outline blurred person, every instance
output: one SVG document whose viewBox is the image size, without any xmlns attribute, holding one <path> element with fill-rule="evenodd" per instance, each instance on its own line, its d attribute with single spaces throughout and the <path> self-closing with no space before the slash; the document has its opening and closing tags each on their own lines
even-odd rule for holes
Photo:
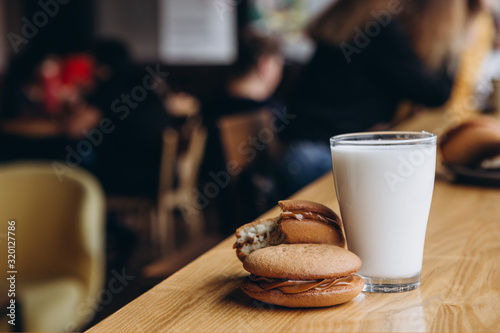
<svg viewBox="0 0 500 333">
<path fill-rule="evenodd" d="M 95 88 L 88 98 L 88 103 L 99 110 L 102 114 L 99 128 L 95 128 L 88 138 L 93 137 L 96 155 L 95 160 L 90 169 L 96 173 L 108 194 L 142 196 L 156 199 L 160 166 L 162 141 L 162 134 L 168 123 L 168 117 L 162 102 L 154 90 L 155 86 L 159 85 L 166 75 L 162 72 L 153 72 L 158 70 L 148 66 L 146 70 L 138 70 L 135 65 L 126 45 L 116 40 L 103 40 L 95 43 L 92 53 L 95 64 L 94 76 Z"/>
<path fill-rule="evenodd" d="M 418 1 L 402 0 L 337 0 L 307 26 L 307 33 L 317 43 L 317 48 L 311 60 L 305 67 L 291 103 L 291 113 L 298 114 L 297 121 L 289 126 L 283 137 L 288 143 L 288 148 L 282 160 L 281 173 L 284 184 L 289 184 L 288 193 L 292 193 L 327 172 L 331 170 L 329 138 L 337 134 L 389 128 L 399 106 L 404 100 L 420 106 L 435 107 L 443 105 L 450 96 L 467 26 L 470 19 L 480 8 L 479 0 L 422 0 Z"/>
<path fill-rule="evenodd" d="M 210 172 L 216 173 L 227 170 L 219 133 L 215 122 L 221 117 L 241 113 L 245 113 L 267 109 L 271 112 L 278 114 L 285 112 L 284 103 L 274 96 L 276 90 L 282 79 L 284 59 L 281 52 L 281 47 L 278 41 L 271 37 L 261 35 L 251 30 L 244 29 L 239 35 L 238 58 L 228 71 L 225 82 L 211 100 L 203 102 L 202 113 L 209 132 L 207 147 L 207 151 L 202 169 L 202 180 L 213 181 L 209 176 Z M 220 208 L 223 232 L 232 233 L 235 221 L 234 202 L 235 198 L 231 196 L 230 190 L 222 187 L 220 193 L 216 200 Z M 270 170 L 271 164 L 267 161 L 257 158 L 248 170 L 243 170 L 239 178 L 241 183 L 247 183 L 247 189 L 239 191 L 242 195 L 248 195 L 253 191 L 260 191 L 256 186 L 250 184 L 251 173 L 271 174 L 275 170 Z M 268 203 L 257 203 L 254 197 L 245 202 L 255 204 L 255 207 L 244 207 L 245 219 L 253 218 L 257 210 L 265 209 L 256 206 L 268 207 Z M 261 195 L 262 201 L 267 201 L 266 195 Z"/>
<path fill-rule="evenodd" d="M 280 44 L 274 38 L 263 36 L 250 30 L 244 30 L 240 35 L 238 49 L 238 57 L 235 63 L 229 68 L 224 85 L 215 95 L 203 108 L 204 116 L 209 120 L 222 116 L 237 113 L 256 110 L 263 107 L 276 106 L 280 107 L 283 104 L 276 100 L 273 96 L 282 78 L 284 59 L 281 53 Z"/>
</svg>

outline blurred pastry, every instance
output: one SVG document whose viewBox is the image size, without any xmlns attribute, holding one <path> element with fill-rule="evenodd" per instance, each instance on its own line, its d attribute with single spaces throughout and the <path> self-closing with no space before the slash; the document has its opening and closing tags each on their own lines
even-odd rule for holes
<svg viewBox="0 0 500 333">
<path fill-rule="evenodd" d="M 467 121 L 447 131 L 443 136 L 439 144 L 442 154 L 443 163 L 471 167 L 498 168 L 500 165 L 498 158 L 500 155 L 500 121 L 490 117 L 482 116 Z"/>
</svg>

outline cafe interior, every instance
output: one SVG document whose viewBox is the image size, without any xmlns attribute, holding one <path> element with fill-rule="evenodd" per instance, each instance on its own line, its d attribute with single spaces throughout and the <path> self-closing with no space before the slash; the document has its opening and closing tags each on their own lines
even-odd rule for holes
<svg viewBox="0 0 500 333">
<path fill-rule="evenodd" d="M 500 328 L 500 291 L 487 281 L 499 279 L 500 193 L 500 43 L 500 1 L 494 0 L 81 0 L 8 0 L 0 2 L 0 215 L 3 281 L 0 295 L 2 331 L 362 331 L 494 331 Z M 330 138 L 339 134 L 425 130 L 438 136 L 434 192 L 426 238 L 421 288 L 395 296 L 394 302 L 366 292 L 346 304 L 319 310 L 292 310 L 251 300 L 237 288 L 244 271 L 232 248 L 236 229 L 259 218 L 279 215 L 278 201 L 289 198 L 316 201 L 341 214 L 336 198 L 342 189 L 333 185 Z M 439 266 L 454 267 L 466 261 L 479 276 L 463 284 L 479 284 L 482 317 L 475 310 L 464 290 L 444 292 L 452 275 L 439 272 Z M 394 185 L 407 184 L 405 176 L 385 180 Z M 458 255 L 450 247 L 471 247 L 470 253 Z M 455 148 L 453 135 L 473 128 L 467 137 L 458 138 Z M 474 225 L 485 233 L 474 233 Z M 452 315 L 441 308 L 447 304 Z"/>
</svg>

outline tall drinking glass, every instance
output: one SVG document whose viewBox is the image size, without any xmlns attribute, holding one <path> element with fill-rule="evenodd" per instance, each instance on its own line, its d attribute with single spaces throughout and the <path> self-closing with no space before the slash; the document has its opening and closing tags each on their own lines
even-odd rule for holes
<svg viewBox="0 0 500 333">
<path fill-rule="evenodd" d="M 340 135 L 330 139 L 335 185 L 349 249 L 362 259 L 362 268 L 358 273 L 365 281 L 365 292 L 402 292 L 419 288 L 426 229 L 434 185 L 436 157 L 436 135 L 424 132 L 372 132 Z"/>
</svg>

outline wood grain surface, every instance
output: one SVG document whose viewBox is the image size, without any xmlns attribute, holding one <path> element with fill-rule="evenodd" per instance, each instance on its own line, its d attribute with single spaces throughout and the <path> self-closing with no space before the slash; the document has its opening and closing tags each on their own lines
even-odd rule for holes
<svg viewBox="0 0 500 333">
<path fill-rule="evenodd" d="M 437 179 L 435 188 L 426 237 L 421 287 L 411 292 L 392 294 L 362 293 L 352 301 L 345 304 L 327 308 L 311 309 L 289 309 L 258 302 L 247 297 L 238 288 L 241 278 L 247 275 L 232 248 L 234 237 L 230 237 L 175 274 L 94 327 L 89 331 L 117 331 L 220 332 L 363 331 L 500 331 L 500 192 L 498 188 L 491 188 L 460 185 Z M 313 200 L 324 204 L 339 212 L 339 208 L 336 200 L 332 175 L 328 174 L 293 197 L 298 199 Z M 275 216 L 280 212 L 276 208 L 264 215 Z M 415 123 L 409 123 L 405 129 L 411 129 Z"/>
</svg>

